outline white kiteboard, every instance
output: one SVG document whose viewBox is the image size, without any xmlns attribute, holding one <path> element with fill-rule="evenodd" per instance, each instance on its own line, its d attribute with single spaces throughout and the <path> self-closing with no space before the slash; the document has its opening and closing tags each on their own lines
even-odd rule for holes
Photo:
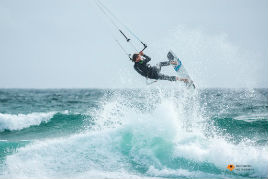
<svg viewBox="0 0 268 179">
<path fill-rule="evenodd" d="M 172 64 L 172 65 L 174 69 L 177 73 L 179 78 L 184 78 L 188 79 L 189 83 L 187 83 L 188 88 L 189 87 L 193 87 L 195 90 L 195 86 L 191 78 L 186 70 L 183 65 L 180 59 L 170 50 L 167 55 L 168 60 L 171 61 L 177 61 L 177 64 Z"/>
</svg>

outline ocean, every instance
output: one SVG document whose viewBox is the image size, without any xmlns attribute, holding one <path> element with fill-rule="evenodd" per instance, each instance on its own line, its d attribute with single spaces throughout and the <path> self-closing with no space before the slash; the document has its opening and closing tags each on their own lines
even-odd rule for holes
<svg viewBox="0 0 268 179">
<path fill-rule="evenodd" d="M 0 178 L 268 178 L 268 89 L 208 89 L 190 90 L 182 88 L 148 88 L 141 89 L 0 89 Z"/>
</svg>

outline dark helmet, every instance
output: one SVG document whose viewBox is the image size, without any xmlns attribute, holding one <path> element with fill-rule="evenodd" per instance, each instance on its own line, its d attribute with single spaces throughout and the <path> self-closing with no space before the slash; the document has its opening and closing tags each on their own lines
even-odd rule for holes
<svg viewBox="0 0 268 179">
<path fill-rule="evenodd" d="M 133 54 L 132 59 L 133 62 L 135 62 L 139 55 L 140 54 Z"/>
</svg>

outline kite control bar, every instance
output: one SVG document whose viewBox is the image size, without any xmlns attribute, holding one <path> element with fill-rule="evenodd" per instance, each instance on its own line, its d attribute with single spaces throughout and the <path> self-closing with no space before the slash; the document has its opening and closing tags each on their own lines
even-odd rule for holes
<svg viewBox="0 0 268 179">
<path fill-rule="evenodd" d="M 95 0 L 95 2 L 98 7 L 101 11 L 107 18 L 111 23 L 120 33 L 125 39 L 132 47 L 135 51 L 139 51 L 138 50 L 134 44 L 132 42 L 130 38 L 128 38 L 118 25 L 119 24 L 120 24 L 138 41 L 143 45 L 143 49 L 140 51 L 143 52 L 147 47 L 147 45 L 140 40 L 138 36 L 134 33 L 123 23 L 103 4 L 100 0 Z M 115 39 L 115 40 L 120 47 L 124 52 L 126 54 L 127 54 L 125 48 L 121 45 L 117 39 Z"/>
<path fill-rule="evenodd" d="M 128 43 L 131 39 L 126 36 L 121 29 L 118 29 L 119 31 L 123 36 L 126 40 Z M 147 45 L 141 41 L 140 40 L 141 44 L 145 47 L 140 51 L 143 52 L 147 47 Z"/>
<path fill-rule="evenodd" d="M 141 51 L 142 53 L 147 47 L 147 45 L 142 42 L 140 43 L 142 43 L 144 47 Z"/>
</svg>

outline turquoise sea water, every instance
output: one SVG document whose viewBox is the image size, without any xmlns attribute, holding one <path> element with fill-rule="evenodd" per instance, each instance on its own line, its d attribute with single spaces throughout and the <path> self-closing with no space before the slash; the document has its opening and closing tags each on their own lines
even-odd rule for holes
<svg viewBox="0 0 268 179">
<path fill-rule="evenodd" d="M 53 90 L 15 89 L 0 89 L 0 178 L 155 178 L 268 178 L 268 89 L 204 89 L 193 91 L 182 89 L 160 89 L 128 89 L 124 90 L 100 89 L 57 89 Z M 227 169 L 228 164 L 232 164 L 237 167 L 231 172 Z"/>
</svg>

